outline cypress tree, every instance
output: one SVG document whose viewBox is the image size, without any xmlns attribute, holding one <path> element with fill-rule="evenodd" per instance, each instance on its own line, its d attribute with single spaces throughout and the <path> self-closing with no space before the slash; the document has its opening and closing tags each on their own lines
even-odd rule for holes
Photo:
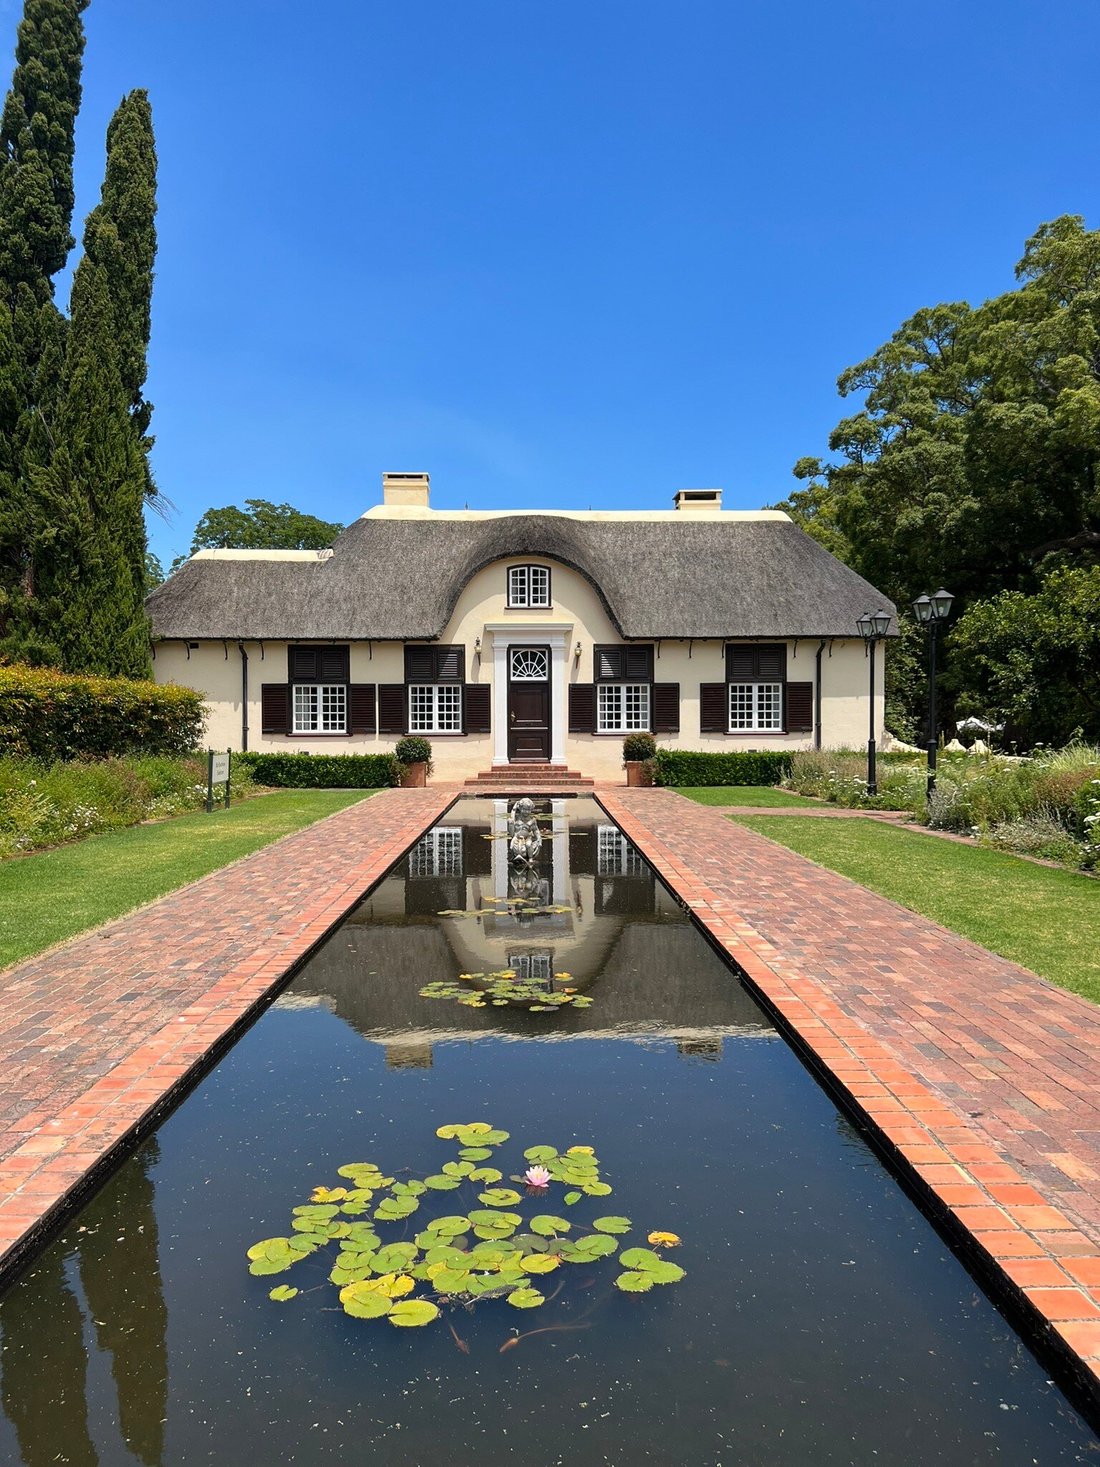
<svg viewBox="0 0 1100 1467">
<path fill-rule="evenodd" d="M 0 119 L 0 633 L 10 645 L 27 644 L 29 600 L 34 590 L 32 550 L 36 506 L 35 477 L 50 458 L 51 422 L 61 379 L 66 323 L 53 301 L 53 276 L 63 267 L 72 245 L 74 127 L 81 96 L 80 78 L 84 44 L 82 14 L 89 0 L 27 0 L 18 32 L 14 77 Z"/>
<path fill-rule="evenodd" d="M 143 608 L 146 542 L 142 507 L 153 491 L 148 462 L 150 405 L 144 399 L 155 237 L 156 156 L 147 94 L 137 90 L 123 100 L 109 126 L 107 167 L 100 204 L 89 215 L 84 234 L 84 253 L 74 279 L 67 344 L 54 423 L 51 463 L 35 480 L 40 530 L 35 610 L 40 642 L 69 669 L 136 676 L 149 672 L 149 629 Z"/>
</svg>

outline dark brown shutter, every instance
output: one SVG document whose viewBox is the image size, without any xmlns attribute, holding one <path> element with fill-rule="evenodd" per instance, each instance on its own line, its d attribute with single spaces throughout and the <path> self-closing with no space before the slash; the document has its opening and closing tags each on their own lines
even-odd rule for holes
<svg viewBox="0 0 1100 1467">
<path fill-rule="evenodd" d="M 319 666 L 318 648 L 311 646 L 291 646 L 288 650 L 289 682 L 314 682 L 318 680 Z"/>
<path fill-rule="evenodd" d="M 406 731 L 406 712 L 407 702 L 406 687 L 403 683 L 394 685 L 379 685 L 378 690 L 378 733 L 388 735 L 403 735 Z"/>
<path fill-rule="evenodd" d="M 595 677 L 599 680 L 620 680 L 624 677 L 625 655 L 625 649 L 621 647 L 595 647 L 594 659 L 595 665 Z"/>
<path fill-rule="evenodd" d="M 782 644 L 766 644 L 756 647 L 758 681 L 783 681 L 786 676 L 786 647 Z"/>
<path fill-rule="evenodd" d="M 596 690 L 594 684 L 570 684 L 569 690 L 568 729 L 569 733 L 594 733 L 596 726 Z"/>
<path fill-rule="evenodd" d="M 435 681 L 435 649 L 428 646 L 406 646 L 404 651 L 405 667 L 405 679 L 407 683 L 427 684 Z"/>
<path fill-rule="evenodd" d="M 626 679 L 648 680 L 652 679 L 653 659 L 653 646 L 641 645 L 643 646 L 630 646 L 624 649 L 624 675 Z"/>
<path fill-rule="evenodd" d="M 460 645 L 435 648 L 435 676 L 431 681 L 464 681 L 465 667 L 465 647 Z"/>
<path fill-rule="evenodd" d="M 726 647 L 726 679 L 730 682 L 751 682 L 755 680 L 756 665 L 755 650 L 752 646 L 732 645 Z"/>
<path fill-rule="evenodd" d="M 786 728 L 788 732 L 811 732 L 813 728 L 813 684 L 809 682 L 792 682 L 786 684 Z"/>
<path fill-rule="evenodd" d="M 377 725 L 376 718 L 376 689 L 374 684 L 351 684 L 349 690 L 349 733 L 354 734 L 375 734 Z"/>
<path fill-rule="evenodd" d="M 261 689 L 261 734 L 287 734 L 291 731 L 290 702 L 291 693 L 289 684 L 262 684 Z"/>
<path fill-rule="evenodd" d="M 726 683 L 713 683 L 700 685 L 700 733 L 727 733 L 729 720 Z"/>
<path fill-rule="evenodd" d="M 491 690 L 488 684 L 467 684 L 464 688 L 464 726 L 466 734 L 485 734 L 490 732 L 490 718 Z"/>
<path fill-rule="evenodd" d="M 680 685 L 676 683 L 658 683 L 653 685 L 653 703 L 652 732 L 657 733 L 678 733 L 680 729 Z"/>
<path fill-rule="evenodd" d="M 336 645 L 318 649 L 319 659 L 319 680 L 326 683 L 350 682 L 350 647 Z"/>
</svg>

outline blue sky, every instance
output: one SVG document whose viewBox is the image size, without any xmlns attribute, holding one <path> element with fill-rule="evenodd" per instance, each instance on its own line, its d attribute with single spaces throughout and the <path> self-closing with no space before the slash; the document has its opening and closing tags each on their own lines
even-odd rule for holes
<svg viewBox="0 0 1100 1467">
<path fill-rule="evenodd" d="M 730 507 L 756 507 L 787 494 L 796 457 L 820 452 L 842 409 L 834 381 L 920 304 L 990 295 L 1008 287 L 1025 238 L 1040 221 L 1071 211 L 1098 225 L 1096 66 L 1100 13 L 1094 0 L 923 0 L 918 6 L 847 0 L 745 5 L 733 0 L 509 0 L 333 0 L 322 6 L 279 0 L 92 0 L 77 165 L 80 214 L 97 200 L 107 119 L 125 89 L 145 85 L 152 95 L 160 156 L 160 239 L 150 379 L 159 485 L 178 508 L 168 524 L 150 520 L 151 545 L 166 560 L 185 547 L 205 508 L 262 496 L 346 522 L 377 500 L 382 469 L 428 469 L 437 507 L 667 508 L 677 487 L 723 486 Z M 16 5 L 0 0 L 12 44 Z"/>
</svg>

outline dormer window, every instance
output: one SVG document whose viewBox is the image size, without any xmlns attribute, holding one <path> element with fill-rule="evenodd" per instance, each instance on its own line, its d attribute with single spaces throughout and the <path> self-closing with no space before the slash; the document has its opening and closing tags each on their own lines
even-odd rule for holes
<svg viewBox="0 0 1100 1467">
<path fill-rule="evenodd" d="M 551 604 L 550 593 L 550 570 L 548 566 L 530 564 L 509 567 L 507 575 L 507 608 L 549 608 Z"/>
</svg>

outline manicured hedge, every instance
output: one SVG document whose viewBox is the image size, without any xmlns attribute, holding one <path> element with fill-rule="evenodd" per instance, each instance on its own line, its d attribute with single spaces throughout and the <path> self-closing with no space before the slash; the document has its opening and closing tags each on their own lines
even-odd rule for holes
<svg viewBox="0 0 1100 1467">
<path fill-rule="evenodd" d="M 189 688 L 127 679 L 83 676 L 16 664 L 0 666 L 0 746 L 9 756 L 46 761 L 105 758 L 130 754 L 185 754 L 197 748 L 202 738 L 206 711 L 200 694 Z"/>
<path fill-rule="evenodd" d="M 246 752 L 235 755 L 235 762 L 246 765 L 255 781 L 266 786 L 294 788 L 331 788 L 364 789 L 394 786 L 400 784 L 401 766 L 392 754 L 323 755 L 305 752 L 295 753 Z"/>
<path fill-rule="evenodd" d="M 659 749 L 655 757 L 655 780 L 658 785 L 670 787 L 741 786 L 770 786 L 778 784 L 790 770 L 790 754 L 783 752 L 758 752 L 736 751 L 713 753 Z"/>
</svg>

